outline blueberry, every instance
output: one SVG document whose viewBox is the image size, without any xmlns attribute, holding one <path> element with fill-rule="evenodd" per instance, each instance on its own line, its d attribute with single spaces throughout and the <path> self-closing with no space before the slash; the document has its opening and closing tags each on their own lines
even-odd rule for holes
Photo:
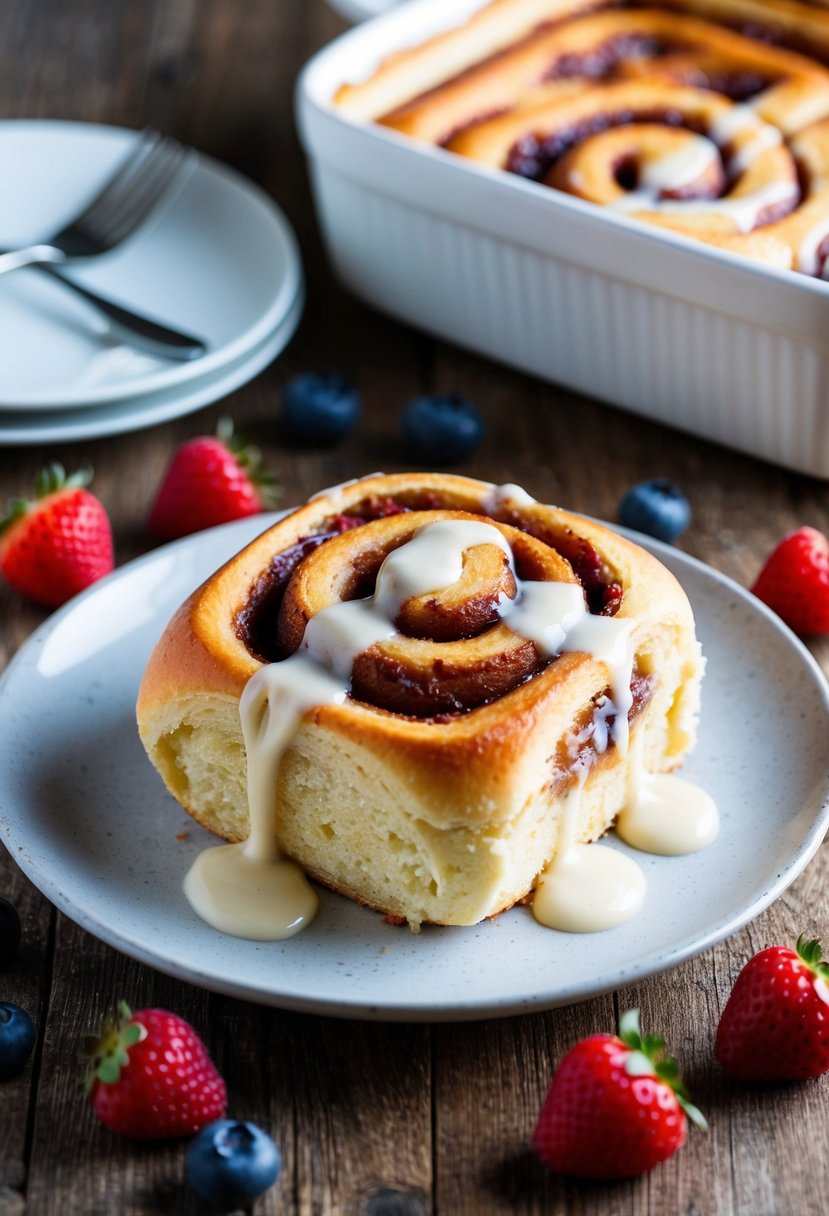
<svg viewBox="0 0 829 1216">
<path fill-rule="evenodd" d="M 14 1003 L 0 1003 L 0 1081 L 9 1079 L 21 1072 L 30 1055 L 36 1040 L 36 1034 L 33 1022 L 27 1013 Z"/>
<path fill-rule="evenodd" d="M 485 430 L 482 418 L 473 404 L 458 394 L 449 393 L 417 398 L 408 403 L 403 412 L 402 422 L 403 438 L 418 459 L 435 464 L 446 464 L 458 462 L 471 453 L 481 440 Z"/>
<path fill-rule="evenodd" d="M 15 907 L 6 899 L 0 896 L 0 966 L 6 966 L 12 961 L 20 945 L 21 937 L 21 925 L 19 916 Z"/>
<path fill-rule="evenodd" d="M 189 1146 L 186 1156 L 186 1175 L 189 1185 L 201 1196 L 216 1206 L 239 1207 L 247 1205 L 274 1184 L 280 1172 L 281 1160 L 279 1151 L 271 1138 L 253 1123 L 225 1119 L 216 1121 L 203 1128 Z"/>
<path fill-rule="evenodd" d="M 691 508 L 685 496 L 665 479 L 655 478 L 635 485 L 621 498 L 618 510 L 620 522 L 626 526 L 666 542 L 673 542 L 688 528 L 691 518 Z"/>
<path fill-rule="evenodd" d="M 282 416 L 284 428 L 289 438 L 301 441 L 328 444 L 341 440 L 355 427 L 361 412 L 360 397 L 355 387 L 339 374 L 325 374 L 305 373 L 292 378 L 284 388 L 282 398 Z"/>
</svg>

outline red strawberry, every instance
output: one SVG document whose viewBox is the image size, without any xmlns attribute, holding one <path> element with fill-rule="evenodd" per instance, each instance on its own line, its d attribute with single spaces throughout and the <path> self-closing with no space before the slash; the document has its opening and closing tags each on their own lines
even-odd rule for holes
<svg viewBox="0 0 829 1216">
<path fill-rule="evenodd" d="M 534 1145 L 541 1159 L 554 1171 L 570 1176 L 620 1179 L 640 1175 L 672 1155 L 684 1143 L 688 1117 L 703 1129 L 707 1126 L 701 1113 L 688 1100 L 686 1091 L 679 1079 L 676 1060 L 664 1054 L 664 1041 L 657 1036 L 641 1036 L 638 1010 L 630 1010 L 620 1018 L 620 1037 L 600 1033 L 580 1041 L 564 1055 L 556 1070 L 535 1130 Z"/>
<path fill-rule="evenodd" d="M 258 513 L 271 503 L 274 493 L 273 479 L 260 468 L 261 453 L 233 436 L 233 425 L 228 418 L 219 421 L 216 437 L 198 437 L 183 444 L 175 453 L 149 515 L 149 527 L 160 538 L 169 540 L 219 524 Z"/>
<path fill-rule="evenodd" d="M 821 961 L 820 943 L 800 935 L 795 949 L 772 945 L 749 960 L 738 977 L 720 1020 L 716 1041 L 716 1054 L 723 1069 L 732 1076 L 742 1079 L 797 1080 L 819 1076 L 829 1069 L 829 963 Z"/>
<path fill-rule="evenodd" d="M 48 607 L 57 607 L 113 569 L 113 548 L 111 528 L 106 512 L 100 501 L 85 488 L 91 478 L 90 470 L 80 470 L 68 478 L 61 464 L 52 463 L 38 476 L 35 501 L 12 499 L 9 503 L 9 515 L 0 525 L 0 570 L 11 586 L 24 595 Z"/>
<path fill-rule="evenodd" d="M 829 539 L 822 533 L 812 527 L 804 526 L 784 538 L 772 552 L 752 587 L 753 593 L 776 612 L 797 633 L 806 635 L 829 632 Z"/>
<path fill-rule="evenodd" d="M 113 1131 L 138 1139 L 160 1139 L 194 1134 L 209 1123 L 224 1116 L 226 1108 L 226 1087 L 194 1029 L 177 1015 L 158 1009 L 144 1009 L 132 1014 L 127 1004 L 119 1003 L 116 1015 L 105 1023 L 98 1035 L 89 1037 L 85 1045 L 85 1055 L 91 1062 L 86 1084 L 93 1108 L 103 1123 Z"/>
</svg>

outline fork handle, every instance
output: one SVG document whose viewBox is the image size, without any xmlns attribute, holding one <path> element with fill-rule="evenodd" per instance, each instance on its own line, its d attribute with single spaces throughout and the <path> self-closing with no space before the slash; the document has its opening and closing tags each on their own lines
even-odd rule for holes
<svg viewBox="0 0 829 1216">
<path fill-rule="evenodd" d="M 114 302 L 91 291 L 63 273 L 57 266 L 40 261 L 35 264 L 37 268 L 75 292 L 96 308 L 109 320 L 113 329 L 131 345 L 145 350 L 159 357 L 185 362 L 203 356 L 207 350 L 207 343 L 192 335 L 172 329 L 147 317 L 129 310 Z"/>
<path fill-rule="evenodd" d="M 206 343 L 192 335 L 175 330 L 120 305 L 91 291 L 61 272 L 60 265 L 68 259 L 56 246 L 36 245 L 22 249 L 0 253 L 0 275 L 22 267 L 29 266 L 44 272 L 81 296 L 109 320 L 112 330 L 130 344 L 156 356 L 176 361 L 191 361 L 204 355 L 208 349 Z"/>
<path fill-rule="evenodd" d="M 46 244 L 41 244 L 10 251 L 0 254 L 0 275 L 25 266 L 32 265 L 59 264 L 66 261 L 66 255 L 56 247 Z"/>
<path fill-rule="evenodd" d="M 61 271 L 60 266 L 67 261 L 66 255 L 54 246 L 42 244 L 0 253 L 0 275 L 23 267 L 30 266 L 47 274 L 78 294 L 107 318 L 113 331 L 131 345 L 159 357 L 182 362 L 191 361 L 204 355 L 208 349 L 206 343 L 192 335 L 175 330 L 120 305 L 87 289 Z"/>
</svg>

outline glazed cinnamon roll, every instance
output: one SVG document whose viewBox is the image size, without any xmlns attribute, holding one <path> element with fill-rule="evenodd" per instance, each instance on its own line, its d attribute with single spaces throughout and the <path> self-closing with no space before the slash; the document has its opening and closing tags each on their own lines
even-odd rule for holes
<svg viewBox="0 0 829 1216">
<path fill-rule="evenodd" d="M 579 3 L 493 0 L 463 25 L 388 61 L 364 84 L 341 88 L 335 100 L 348 114 L 373 120 L 416 139 L 437 143 L 490 168 L 506 170 L 583 199 L 783 267 L 822 275 L 827 221 L 822 149 L 829 127 L 829 10 L 825 4 L 769 0 L 662 0 L 653 4 Z M 513 17 L 511 38 L 506 34 L 509 11 Z"/>
<path fill-rule="evenodd" d="M 175 615 L 150 660 L 138 698 L 138 724 L 146 750 L 174 797 L 209 830 L 233 842 L 251 833 L 246 784 L 261 759 L 261 737 L 273 738 L 284 696 L 299 706 L 295 723 L 267 760 L 266 827 L 282 850 L 311 876 L 338 892 L 409 923 L 472 924 L 527 896 L 557 849 L 567 794 L 581 788 L 574 838 L 592 842 L 610 828 L 625 801 L 632 755 L 651 772 L 674 769 L 694 742 L 702 665 L 690 607 L 678 584 L 658 560 L 596 523 L 538 503 L 516 489 L 445 475 L 378 475 L 319 495 L 265 532 L 205 583 Z"/>
</svg>

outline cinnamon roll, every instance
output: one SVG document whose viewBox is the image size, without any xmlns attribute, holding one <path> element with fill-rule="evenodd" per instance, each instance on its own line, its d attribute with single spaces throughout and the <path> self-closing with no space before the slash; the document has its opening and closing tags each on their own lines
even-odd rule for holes
<svg viewBox="0 0 829 1216">
<path fill-rule="evenodd" d="M 172 619 L 149 661 L 137 704 L 142 743 L 173 796 L 206 828 L 229 841 L 242 841 L 258 830 L 314 879 L 362 903 L 410 923 L 472 924 L 526 897 L 560 846 L 567 806 L 573 840 L 594 841 L 612 825 L 629 795 L 632 763 L 652 772 L 675 769 L 694 742 L 702 666 L 690 605 L 677 582 L 654 557 L 595 522 L 535 502 L 516 489 L 449 475 L 377 475 L 319 495 L 266 531 L 201 586 Z M 257 784 L 264 824 L 251 821 L 245 782 Z"/>
<path fill-rule="evenodd" d="M 829 215 L 824 168 L 829 131 L 829 6 L 786 0 L 657 0 L 652 4 L 543 0 L 491 0 L 463 25 L 386 61 L 368 81 L 340 88 L 334 102 L 353 117 L 371 119 L 414 139 L 435 143 L 487 167 L 511 172 L 574 196 L 778 266 L 822 275 Z"/>
</svg>

